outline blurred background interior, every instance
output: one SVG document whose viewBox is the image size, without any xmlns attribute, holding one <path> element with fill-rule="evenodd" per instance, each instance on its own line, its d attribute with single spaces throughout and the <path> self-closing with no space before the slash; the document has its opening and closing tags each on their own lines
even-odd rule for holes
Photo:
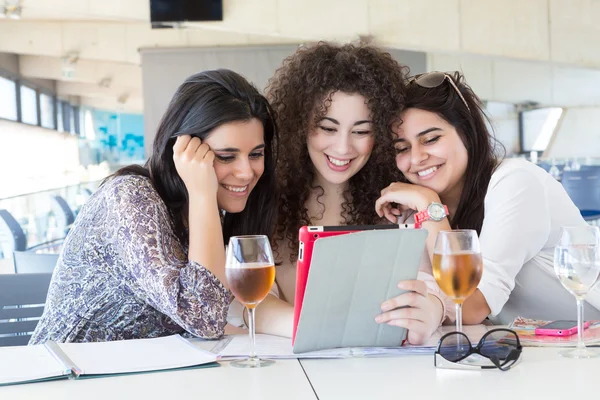
<svg viewBox="0 0 600 400">
<path fill-rule="evenodd" d="M 155 128 L 174 91 L 187 76 L 205 69 L 230 68 L 244 75 L 261 90 L 282 61 L 301 44 L 322 40 L 370 42 L 384 47 L 415 74 L 431 70 L 464 72 L 470 85 L 483 100 L 498 139 L 505 145 L 508 157 L 526 157 L 562 181 L 584 216 L 594 224 L 600 216 L 600 71 L 600 0 L 587 0 L 205 0 L 0 0 L 0 273 L 11 273 L 32 254 L 56 254 L 77 213 L 103 178 L 124 164 L 143 163 L 152 143 Z M 48 256 L 50 266 L 57 256 Z"/>
</svg>

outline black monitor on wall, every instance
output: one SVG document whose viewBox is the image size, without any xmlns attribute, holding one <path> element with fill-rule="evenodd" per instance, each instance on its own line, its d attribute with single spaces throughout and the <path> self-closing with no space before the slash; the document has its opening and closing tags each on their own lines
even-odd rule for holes
<svg viewBox="0 0 600 400">
<path fill-rule="evenodd" d="M 161 23 L 174 22 L 215 21 L 223 21 L 222 0 L 150 0 L 150 17 L 152 25 L 158 25 Z"/>
</svg>

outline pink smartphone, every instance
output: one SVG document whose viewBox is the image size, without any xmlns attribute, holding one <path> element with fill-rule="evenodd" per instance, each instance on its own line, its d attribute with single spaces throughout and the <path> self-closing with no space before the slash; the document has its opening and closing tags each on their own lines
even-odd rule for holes
<svg viewBox="0 0 600 400">
<path fill-rule="evenodd" d="M 535 329 L 535 334 L 538 335 L 561 336 L 568 336 L 576 334 L 578 330 L 576 321 L 558 320 L 539 327 Z M 590 324 L 589 322 L 584 322 L 584 329 L 588 328 Z"/>
</svg>

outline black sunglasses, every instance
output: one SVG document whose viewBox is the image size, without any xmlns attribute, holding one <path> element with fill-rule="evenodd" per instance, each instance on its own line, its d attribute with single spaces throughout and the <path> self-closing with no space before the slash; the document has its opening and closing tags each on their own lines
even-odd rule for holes
<svg viewBox="0 0 600 400">
<path fill-rule="evenodd" d="M 471 342 L 465 334 L 461 332 L 451 332 L 443 336 L 438 343 L 437 349 L 434 355 L 434 366 L 441 368 L 468 369 L 492 369 L 497 368 L 503 371 L 509 370 L 518 360 L 522 351 L 522 347 L 518 336 L 516 332 L 512 330 L 503 328 L 497 328 L 489 331 L 483 336 L 475 347 L 472 346 Z M 473 355 L 479 355 L 492 362 L 493 365 L 483 365 L 478 362 L 474 363 L 468 360 Z"/>
<path fill-rule="evenodd" d="M 448 74 L 442 72 L 435 71 L 421 74 L 412 77 L 408 79 L 408 84 L 415 83 L 424 88 L 434 88 L 439 86 L 446 80 L 447 80 L 461 99 L 469 111 L 470 113 L 470 109 L 466 101 L 466 100 L 453 80 Z"/>
</svg>

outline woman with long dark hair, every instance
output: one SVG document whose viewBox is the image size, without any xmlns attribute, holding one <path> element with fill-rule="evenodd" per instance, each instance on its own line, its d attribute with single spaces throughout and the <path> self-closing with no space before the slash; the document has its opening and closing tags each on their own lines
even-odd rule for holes
<svg viewBox="0 0 600 400">
<path fill-rule="evenodd" d="M 232 235 L 249 234 L 271 235 L 275 216 L 275 187 L 274 162 L 277 131 L 270 107 L 265 98 L 241 76 L 229 70 L 215 70 L 192 75 L 178 88 L 158 128 L 151 156 L 145 165 L 125 167 L 107 179 L 81 210 L 67 237 L 51 283 L 45 310 L 30 343 L 39 343 L 49 340 L 60 342 L 101 341 L 163 336 L 186 331 L 202 338 L 216 338 L 223 334 L 231 297 L 225 277 L 225 244 Z"/>
<path fill-rule="evenodd" d="M 477 290 L 465 300 L 463 307 L 464 324 L 478 324 L 490 315 L 495 322 L 507 324 L 516 316 L 545 319 L 573 319 L 564 307 L 573 301 L 553 275 L 553 256 L 561 226 L 585 226 L 586 223 L 560 183 L 542 169 L 523 159 L 504 159 L 503 150 L 490 131 L 479 99 L 467 84 L 460 73 L 429 72 L 409 79 L 405 106 L 394 142 L 397 167 L 409 183 L 397 182 L 384 189 L 376 205 L 377 212 L 391 221 L 415 219 L 428 230 L 427 253 L 423 260 L 431 271 L 431 259 L 438 231 L 454 229 L 473 229 L 478 233 L 483 261 L 483 274 Z M 450 321 L 455 318 L 452 300 L 446 299 L 446 319 Z M 406 311 L 396 310 L 389 314 L 389 318 L 400 317 Z"/>
</svg>

